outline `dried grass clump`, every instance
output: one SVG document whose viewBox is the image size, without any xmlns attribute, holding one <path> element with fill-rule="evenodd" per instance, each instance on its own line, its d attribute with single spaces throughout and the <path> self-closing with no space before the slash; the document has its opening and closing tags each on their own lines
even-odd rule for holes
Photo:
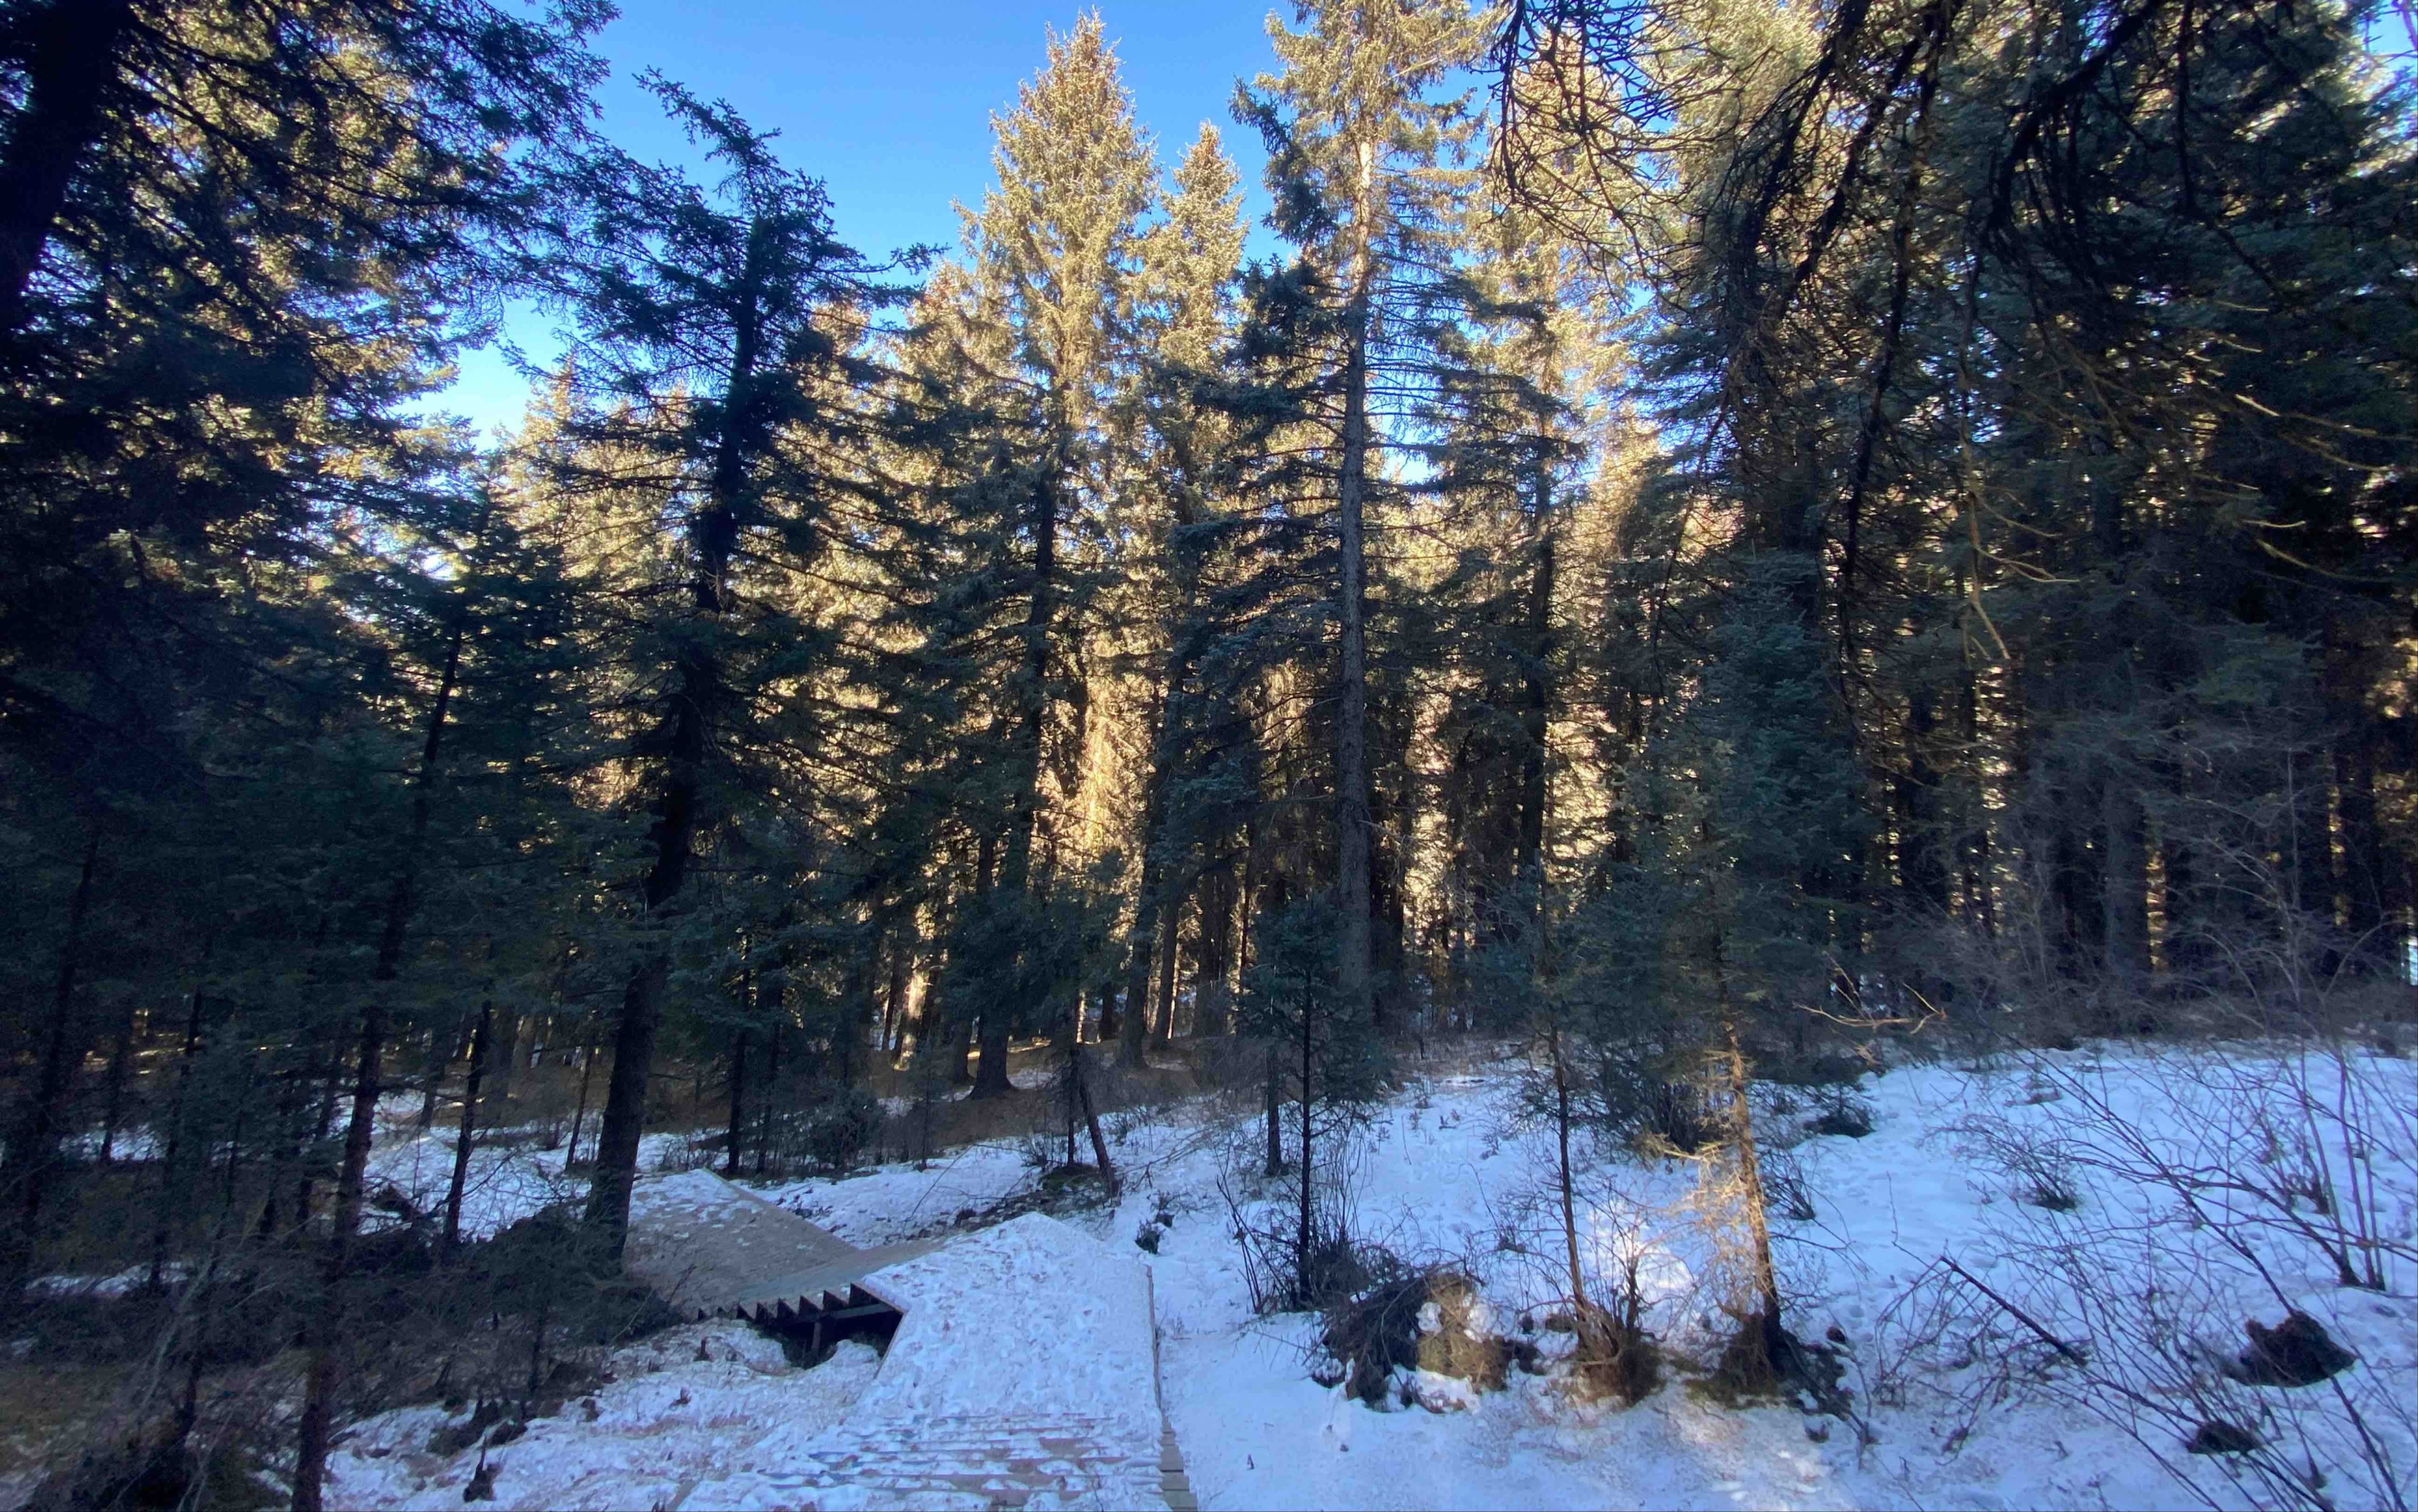
<svg viewBox="0 0 2418 1512">
<path fill-rule="evenodd" d="M 1592 1302 L 1571 1309 L 1576 1346 L 1571 1358 L 1571 1380 L 1579 1394 L 1590 1399 L 1613 1398 L 1630 1406 L 1651 1395 L 1662 1382 L 1662 1360 L 1660 1346 L 1639 1324 L 1634 1291 L 1620 1313 Z"/>
<path fill-rule="evenodd" d="M 1320 1342 L 1334 1373 L 1324 1379 L 1342 1382 L 1350 1395 L 1372 1406 L 1383 1406 L 1399 1372 L 1414 1371 L 1466 1382 L 1473 1393 L 1503 1390 L 1512 1363 L 1533 1355 L 1533 1346 L 1506 1339 L 1492 1330 L 1492 1316 L 1474 1278 L 1455 1267 L 1433 1265 L 1395 1275 L 1328 1309 Z"/>
</svg>

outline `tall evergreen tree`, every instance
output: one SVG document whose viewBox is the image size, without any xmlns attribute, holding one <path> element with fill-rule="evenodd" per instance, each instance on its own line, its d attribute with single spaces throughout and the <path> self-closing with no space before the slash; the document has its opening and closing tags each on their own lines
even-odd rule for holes
<svg viewBox="0 0 2418 1512">
<path fill-rule="evenodd" d="M 1389 484 L 1385 457 L 1409 419 L 1402 401 L 1425 389 L 1432 374 L 1435 328 L 1459 287 L 1445 235 L 1453 219 L 1454 157 L 1468 138 L 1467 100 L 1433 98 L 1455 69 L 1474 62 L 1484 40 L 1477 17 L 1454 0 L 1412 6 L 1325 4 L 1304 7 L 1299 32 L 1271 19 L 1270 35 L 1284 69 L 1237 91 L 1236 112 L 1267 139 L 1275 228 L 1300 250 L 1292 270 L 1262 284 L 1262 327 L 1292 346 L 1280 359 L 1295 419 L 1312 435 L 1317 456 L 1297 487 L 1332 533 L 1335 556 L 1331 605 L 1337 638 L 1333 729 L 1339 991 L 1348 1005 L 1372 1001 L 1372 849 L 1369 618 L 1371 499 Z"/>
<path fill-rule="evenodd" d="M 574 407 L 551 451 L 558 489 L 635 489 L 670 539 L 649 556 L 648 612 L 629 629 L 640 720 L 629 754 L 639 766 L 648 822 L 635 913 L 646 937 L 623 994 L 587 1215 L 619 1252 L 672 961 L 672 915 L 698 856 L 771 781 L 762 764 L 783 718 L 802 712 L 788 695 L 828 638 L 788 610 L 788 579 L 827 549 L 824 512 L 857 476 L 835 462 L 832 448 L 858 443 L 869 422 L 851 392 L 872 376 L 857 353 L 864 315 L 885 296 L 867 263 L 834 239 L 821 185 L 786 168 L 735 114 L 655 76 L 650 87 L 727 176 L 708 190 L 676 170 L 607 156 L 563 187 L 577 217 L 559 225 L 550 289 L 574 318 L 564 372 Z"/>
</svg>

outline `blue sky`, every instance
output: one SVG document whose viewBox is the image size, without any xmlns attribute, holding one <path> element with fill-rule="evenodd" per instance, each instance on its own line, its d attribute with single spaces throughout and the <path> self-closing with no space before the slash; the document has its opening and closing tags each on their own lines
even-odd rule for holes
<svg viewBox="0 0 2418 1512">
<path fill-rule="evenodd" d="M 708 98 L 724 98 L 758 130 L 777 130 L 784 160 L 827 183 L 840 237 L 874 256 L 917 242 L 956 243 L 953 199 L 975 206 L 991 182 L 989 115 L 1012 106 L 1018 82 L 1035 75 L 1045 59 L 1045 27 L 1069 28 L 1082 7 L 1002 0 L 620 0 L 621 13 L 594 41 L 614 73 L 601 92 L 604 132 L 641 158 L 693 161 L 692 150 L 633 81 L 652 66 Z M 1236 79 L 1274 68 L 1263 0 L 1135 0 L 1099 6 L 1144 126 L 1157 136 L 1162 162 L 1171 166 L 1203 119 L 1217 125 L 1241 170 L 1254 221 L 1268 208 L 1260 179 L 1264 156 L 1255 135 L 1233 124 L 1228 110 Z M 440 403 L 484 428 L 519 420 L 528 386 L 497 353 L 464 353 L 459 379 Z M 507 335 L 540 363 L 555 352 L 545 318 L 520 310 L 508 321 Z M 1253 252 L 1270 250 L 1267 233 L 1257 232 Z"/>
</svg>

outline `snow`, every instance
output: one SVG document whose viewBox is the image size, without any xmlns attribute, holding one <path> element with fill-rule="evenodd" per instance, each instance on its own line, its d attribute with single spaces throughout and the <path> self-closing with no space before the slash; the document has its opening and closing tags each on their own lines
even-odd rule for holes
<svg viewBox="0 0 2418 1512">
<path fill-rule="evenodd" d="M 1037 1173 L 1016 1144 L 997 1141 L 971 1145 L 935 1158 L 925 1170 L 911 1163 L 889 1166 L 844 1178 L 815 1178 L 764 1187 L 765 1198 L 805 1217 L 853 1245 L 867 1248 L 920 1238 L 950 1227 L 967 1209 L 979 1213 L 1031 1185 Z"/>
<path fill-rule="evenodd" d="M 883 1291 L 906 1304 L 906 1318 L 891 1346 L 892 1360 L 857 1409 L 859 1417 L 926 1417 L 990 1412 L 1007 1405 L 1047 1402 L 1052 1410 L 1097 1422 L 1117 1422 L 1155 1442 L 1159 1428 L 1152 1372 L 1149 1282 L 1138 1250 L 1121 1254 L 1056 1219 L 1033 1213 L 880 1273 Z"/>
<path fill-rule="evenodd" d="M 2315 1498 L 2261 1481 L 2235 1457 L 2185 1455 L 2178 1427 L 2211 1403 L 2254 1415 L 2258 1432 L 2317 1453 L 2334 1505 L 2407 1504 L 2418 1487 L 2418 1067 L 2355 1050 L 2341 1061 L 2278 1046 L 2089 1046 L 1986 1062 L 1905 1065 L 1863 1079 L 1875 1126 L 1865 1138 L 1812 1133 L 1824 1093 L 1758 1089 L 1758 1126 L 1774 1176 L 1798 1175 L 1816 1215 L 1774 1220 L 1792 1326 L 1808 1339 L 1839 1329 L 1857 1423 L 1814 1413 L 1798 1400 L 1728 1406 L 1690 1386 L 1729 1326 L 1718 1309 L 1726 1274 L 1691 1165 L 1591 1148 L 1581 1151 L 1582 1245 L 1599 1279 L 1635 1260 L 1647 1324 L 1677 1361 L 1661 1389 L 1633 1408 L 1575 1400 L 1559 1376 L 1513 1372 L 1500 1393 L 1423 1381 L 1425 1397 L 1464 1411 L 1373 1410 L 1308 1378 L 1312 1320 L 1253 1314 L 1235 1228 L 1284 1196 L 1252 1175 L 1258 1127 L 1191 1104 L 1115 1141 L 1127 1195 L 1113 1212 L 1014 1218 L 880 1274 L 909 1312 L 884 1360 L 860 1349 L 808 1372 L 745 1352 L 734 1324 L 663 1336 L 652 1374 L 620 1367 L 590 1424 L 575 1407 L 499 1450 L 498 1505 L 981 1505 L 988 1493 L 941 1475 L 950 1456 L 1024 1477 L 1032 1506 L 1148 1503 L 1157 1485 L 1129 1451 L 1157 1432 L 1147 1321 L 1155 1296 L 1165 1405 L 1202 1506 L 2231 1507 Z M 1351 1145 L 1356 1233 L 1412 1260 L 1451 1259 L 1477 1278 L 1499 1328 L 1566 1348 L 1540 1321 L 1561 1293 L 1551 1140 L 1519 1119 L 1511 1066 L 1500 1060 L 1417 1080 L 1374 1113 Z M 933 1234 L 1032 1189 L 1038 1173 L 1013 1141 L 932 1162 L 763 1188 L 764 1195 L 863 1246 Z M 346 1446 L 338 1505 L 454 1505 L 476 1454 L 434 1466 L 419 1447 L 440 1418 L 424 1407 L 375 1420 Z M 2244 1318 L 2279 1322 L 2288 1306 L 2310 1312 L 2360 1360 L 2334 1382 L 2301 1390 L 2236 1386 L 2214 1368 L 2242 1350 Z M 474 1231 L 490 1231 L 545 1199 L 560 1178 L 543 1152 L 489 1150 L 474 1160 Z M 2384 1291 L 2342 1286 L 2311 1236 L 2364 1213 L 2384 1261 Z M 2260 1203 L 2245 1184 L 2288 1176 L 2297 1157 L 2319 1160 L 2337 1193 L 2332 1216 Z M 443 1186 L 451 1146 L 437 1136 L 380 1149 L 380 1169 Z M 2005 1309 L 1944 1267 L 1951 1260 L 2043 1328 L 2088 1347 L 2089 1368 L 2066 1363 Z M 2025 1200 L 2043 1164 L 2079 1199 L 2070 1212 Z M 2364 1460 L 2349 1426 L 2355 1408 L 2378 1448 Z M 693 1364 L 698 1336 L 734 1358 Z"/>
<path fill-rule="evenodd" d="M 1903 1378 L 1888 1404 L 1859 1403 L 1879 1442 L 1859 1449 L 1852 1428 L 1783 1404 L 1737 1409 L 1696 1397 L 1676 1382 L 1630 1411 L 1571 1403 L 1553 1382 L 1521 1376 L 1465 1413 L 1377 1413 L 1305 1377 L 1315 1329 L 1300 1319 L 1250 1319 L 1234 1245 L 1215 1220 L 1173 1224 L 1155 1257 L 1169 1408 L 1202 1506 L 2176 1506 L 2248 1504 L 2258 1489 L 2235 1485 L 2214 1457 L 2188 1457 L 2164 1419 L 2090 1410 L 2097 1390 L 2054 1364 L 2039 1368 L 2058 1385 L 1973 1406 L 1963 1387 L 1994 1388 L 1986 1366 L 1953 1368 L 1967 1341 L 1905 1337 L 1905 1323 L 1961 1296 L 1959 1327 L 2002 1324 L 1979 1348 L 2009 1354 L 2034 1341 L 1943 1275 L 1937 1258 L 1951 1255 L 2079 1339 L 2079 1311 L 2056 1296 L 2058 1275 L 2034 1263 L 2041 1230 L 2071 1220 L 2094 1242 L 2087 1259 L 2117 1298 L 2192 1288 L 2179 1332 L 2215 1357 L 2241 1351 L 2242 1317 L 2279 1321 L 2285 1307 L 2212 1234 L 2172 1220 L 2172 1195 L 2085 1168 L 2081 1209 L 2064 1215 L 2009 1199 L 2010 1180 L 1971 1156 L 1955 1130 L 1980 1108 L 2062 1142 L 2082 1160 L 2106 1129 L 2075 1114 L 2080 1093 L 2042 1099 L 2043 1061 L 1989 1070 L 1910 1066 L 1867 1082 L 1877 1126 L 1868 1138 L 1802 1136 L 1811 1107 L 1762 1121 L 1778 1155 L 1799 1166 L 1818 1217 L 1782 1224 L 1777 1255 L 1806 1337 L 1835 1324 L 1849 1337 L 1849 1385 Z M 1544 1190 L 1551 1153 L 1517 1135 L 1505 1092 L 1466 1080 L 1398 1098 L 1371 1125 L 1359 1156 L 1359 1229 L 1406 1255 L 1462 1257 L 1506 1310 L 1535 1309 L 1553 1300 L 1553 1261 L 1501 1246 L 1553 1253 L 1519 1199 Z M 1641 1249 L 1648 1326 L 1685 1352 L 1709 1359 L 1721 1321 L 1697 1282 L 1717 1265 L 1687 1214 L 1693 1176 L 1680 1165 L 1591 1160 L 1584 1237 L 1598 1275 Z M 2289 1294 L 2363 1358 L 2342 1381 L 2385 1442 L 2406 1502 L 2418 1463 L 2410 1428 L 2418 1336 L 2406 1263 L 2388 1296 L 2344 1288 L 2277 1234 L 2253 1245 Z M 2049 1055 L 2044 1080 L 2089 1087 L 2151 1147 L 2206 1157 L 2229 1084 L 2209 1067 L 2248 1063 L 2250 1079 L 2279 1086 L 2273 1058 L 2237 1047 L 2230 1053 Z M 2383 1116 L 2371 1156 L 2388 1231 L 2409 1245 L 2418 1207 L 2418 1161 L 2406 1117 Z M 2384 1501 L 2337 1424 L 2320 1433 L 2339 1505 Z M 2411 1108 L 2417 1093 L 2408 1061 L 2371 1060 L 2360 1064 L 2379 1109 Z M 2305 1419 L 2324 1401 L 2302 1392 L 2289 1398 Z"/>
<path fill-rule="evenodd" d="M 107 1275 L 48 1275 L 27 1281 L 25 1290 L 32 1295 L 52 1299 L 78 1298 L 109 1299 L 130 1296 L 150 1285 L 153 1273 L 149 1264 L 137 1264 Z M 190 1275 L 192 1267 L 182 1262 L 171 1262 L 162 1268 L 162 1280 L 180 1281 Z"/>
<path fill-rule="evenodd" d="M 675 1328 L 612 1354 L 607 1372 L 616 1378 L 557 1416 L 535 1420 L 522 1437 L 482 1455 L 496 1470 L 494 1505 L 499 1508 L 618 1508 L 670 1505 L 708 1474 L 781 1466 L 780 1444 L 838 1422 L 880 1369 L 880 1357 L 869 1345 L 848 1340 L 822 1365 L 803 1371 L 786 1365 L 779 1345 L 742 1324 L 725 1321 Z M 430 1435 L 466 1415 L 429 1406 L 381 1414 L 344 1438 L 329 1459 L 326 1502 L 343 1507 L 456 1508 L 483 1452 L 474 1447 L 448 1457 L 429 1452 Z"/>
<path fill-rule="evenodd" d="M 697 1487 L 684 1505 L 695 1507 L 984 1506 L 1006 1490 L 1027 1506 L 1129 1507 L 1155 1498 L 1160 1420 L 1155 1405 L 1147 1277 L 1138 1257 L 1120 1255 L 1058 1220 L 1033 1213 L 879 1273 L 882 1289 L 908 1308 L 880 1374 L 840 1427 L 825 1431 L 788 1427 L 757 1444 L 758 1456 L 790 1467 L 784 1474 L 739 1474 Z"/>
<path fill-rule="evenodd" d="M 589 1182 L 586 1173 L 565 1174 L 566 1148 L 541 1149 L 533 1130 L 481 1130 L 475 1137 L 465 1182 L 461 1227 L 465 1238 L 484 1239 L 548 1206 L 583 1198 Z M 421 1214 L 440 1219 L 452 1171 L 457 1131 L 440 1126 L 421 1134 L 414 1121 L 405 1134 L 374 1146 L 366 1174 L 366 1186 L 373 1199 L 390 1189 L 405 1198 Z M 684 1136 L 658 1134 L 641 1139 L 638 1159 L 640 1171 L 655 1170 L 681 1153 Z M 375 1210 L 365 1214 L 365 1228 L 375 1229 L 403 1220 Z"/>
</svg>

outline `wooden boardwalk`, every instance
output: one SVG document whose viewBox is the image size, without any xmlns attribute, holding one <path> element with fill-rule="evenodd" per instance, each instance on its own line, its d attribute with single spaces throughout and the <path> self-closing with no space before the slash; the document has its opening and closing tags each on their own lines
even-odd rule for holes
<svg viewBox="0 0 2418 1512">
<path fill-rule="evenodd" d="M 819 1347 L 824 1331 L 891 1333 L 906 1310 L 871 1275 L 938 1247 L 934 1239 L 864 1250 L 742 1187 L 705 1171 L 643 1179 L 634 1187 L 625 1267 L 691 1318 L 735 1316 L 799 1334 Z"/>
</svg>

